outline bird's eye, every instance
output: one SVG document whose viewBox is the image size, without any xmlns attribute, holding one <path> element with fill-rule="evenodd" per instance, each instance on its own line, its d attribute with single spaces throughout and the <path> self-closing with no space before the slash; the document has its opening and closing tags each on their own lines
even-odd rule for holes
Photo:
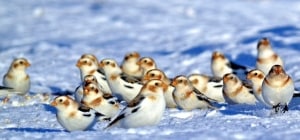
<svg viewBox="0 0 300 140">
<path fill-rule="evenodd" d="M 63 99 L 59 99 L 59 102 L 62 103 L 63 101 Z"/>
<path fill-rule="evenodd" d="M 107 60 L 106 65 L 109 65 L 111 63 L 108 61 Z"/>
<path fill-rule="evenodd" d="M 184 81 L 182 80 L 177 81 L 180 83 L 181 83 Z"/>
<path fill-rule="evenodd" d="M 159 83 L 157 82 L 156 81 L 155 86 L 159 86 Z"/>
<path fill-rule="evenodd" d="M 258 74 L 259 73 L 254 73 L 254 76 L 257 76 Z"/>
<path fill-rule="evenodd" d="M 21 64 L 21 65 L 25 63 L 22 61 L 20 61 L 19 64 Z"/>
<path fill-rule="evenodd" d="M 230 79 L 231 79 L 235 78 L 231 76 Z"/>
<path fill-rule="evenodd" d="M 86 59 L 85 61 L 82 62 L 85 64 L 87 64 L 88 63 Z"/>
<path fill-rule="evenodd" d="M 149 75 L 152 77 L 153 77 L 156 75 L 154 74 Z"/>
<path fill-rule="evenodd" d="M 147 63 L 147 60 L 144 60 L 144 63 Z"/>
</svg>

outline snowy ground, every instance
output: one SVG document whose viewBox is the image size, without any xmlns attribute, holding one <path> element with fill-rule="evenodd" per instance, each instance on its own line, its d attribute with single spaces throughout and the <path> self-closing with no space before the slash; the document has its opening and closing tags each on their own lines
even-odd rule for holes
<svg viewBox="0 0 300 140">
<path fill-rule="evenodd" d="M 121 62 L 125 53 L 132 51 L 138 51 L 143 56 L 151 56 L 157 61 L 158 67 L 162 69 L 171 77 L 181 74 L 201 73 L 210 74 L 210 61 L 211 53 L 216 50 L 221 51 L 232 60 L 250 67 L 254 67 L 256 54 L 256 45 L 258 40 L 263 37 L 269 37 L 273 45 L 274 50 L 284 59 L 287 72 L 295 79 L 300 79 L 299 63 L 300 37 L 300 2 L 289 0 L 282 1 L 258 0 L 217 0 L 213 1 L 209 0 L 170 0 L 166 1 L 152 0 L 90 0 L 86 1 L 76 0 L 39 0 L 0 0 L 0 77 L 5 74 L 14 57 L 26 57 L 33 64 L 28 70 L 32 80 L 31 96 L 36 96 L 42 93 L 54 93 L 74 90 L 79 83 L 79 70 L 75 65 L 78 58 L 84 53 L 93 53 L 100 59 L 109 57 Z M 222 106 L 220 111 L 195 110 L 190 112 L 178 110 L 167 110 L 159 126 L 131 129 L 114 128 L 108 131 L 103 131 L 104 123 L 99 123 L 90 131 L 68 133 L 58 124 L 54 115 L 55 110 L 46 103 L 41 103 L 36 99 L 24 101 L 21 97 L 16 97 L 15 101 L 0 107 L 0 139 L 131 139 L 222 139 L 299 139 L 300 133 L 300 99 L 294 99 L 290 105 L 290 111 L 284 115 L 270 116 L 270 110 L 261 105 L 252 106 L 240 105 Z"/>
</svg>

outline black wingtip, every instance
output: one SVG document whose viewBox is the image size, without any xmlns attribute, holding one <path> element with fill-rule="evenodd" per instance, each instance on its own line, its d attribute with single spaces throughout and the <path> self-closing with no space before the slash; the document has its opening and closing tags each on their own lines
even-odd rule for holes
<svg viewBox="0 0 300 140">
<path fill-rule="evenodd" d="M 294 98 L 300 97 L 300 93 L 294 93 L 293 95 L 293 99 Z"/>
</svg>

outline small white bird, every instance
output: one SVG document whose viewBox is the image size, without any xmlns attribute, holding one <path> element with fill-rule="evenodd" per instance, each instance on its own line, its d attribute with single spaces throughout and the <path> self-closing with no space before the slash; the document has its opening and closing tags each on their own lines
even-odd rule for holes
<svg viewBox="0 0 300 140">
<path fill-rule="evenodd" d="M 265 75 L 269 73 L 269 71 L 273 65 L 279 65 L 283 66 L 283 62 L 281 58 L 274 52 L 271 46 L 270 42 L 268 38 L 263 38 L 258 42 L 257 49 L 257 53 L 256 68 L 262 71 Z"/>
<path fill-rule="evenodd" d="M 171 84 L 171 85 L 175 87 L 175 89 L 173 93 L 173 97 L 178 106 L 184 110 L 191 111 L 189 110 L 198 109 L 204 109 L 208 108 L 215 109 L 210 101 L 214 101 L 206 96 L 202 93 L 193 87 L 192 85 L 185 76 L 178 76 L 174 78 Z"/>
<path fill-rule="evenodd" d="M 229 73 L 227 74 L 225 74 L 223 78 L 223 95 L 225 99 L 226 102 L 230 104 L 249 104 L 251 105 L 256 104 L 257 101 L 254 95 L 252 94 L 251 93 L 251 89 L 245 86 L 242 82 L 235 74 Z"/>
<path fill-rule="evenodd" d="M 142 57 L 142 59 L 141 57 L 137 63 L 141 68 L 143 72 L 142 74 L 142 78 L 149 70 L 153 69 L 157 69 L 157 65 L 155 61 L 150 57 Z"/>
<path fill-rule="evenodd" d="M 166 103 L 166 106 L 169 108 L 176 108 L 177 106 L 177 105 L 174 100 L 173 96 L 173 92 L 175 88 L 172 86 L 171 85 L 171 80 L 167 78 L 167 77 L 164 72 L 158 69 L 151 69 L 153 70 L 149 70 L 143 78 L 142 81 L 144 83 L 148 82 L 150 80 L 159 80 L 163 81 L 167 86 L 168 84 L 168 88 L 167 90 L 164 94 L 165 99 Z"/>
<path fill-rule="evenodd" d="M 280 65 L 274 65 L 266 76 L 263 82 L 262 87 L 262 95 L 264 100 L 267 105 L 272 106 L 276 114 L 279 111 L 284 112 L 288 111 L 288 105 L 291 100 L 293 96 L 294 90 L 294 85 L 293 81 L 290 76 L 286 74 L 282 66 Z"/>
<path fill-rule="evenodd" d="M 98 82 L 101 86 L 104 93 L 112 93 L 107 81 L 107 80 L 103 74 L 104 73 L 101 73 L 98 67 L 98 63 L 95 63 L 95 60 L 92 59 L 88 57 L 83 57 L 85 58 L 80 58 L 77 62 L 76 66 L 80 69 L 81 79 L 81 81 L 84 81 L 84 77 L 88 75 L 92 75 L 95 76 Z"/>
<path fill-rule="evenodd" d="M 82 103 L 86 106 L 91 108 L 104 115 L 104 119 L 102 116 L 101 119 L 104 120 L 109 120 L 116 115 L 120 110 L 121 105 L 120 104 L 117 100 L 118 99 L 114 97 L 110 94 L 104 93 L 102 93 L 97 84 L 98 83 L 89 83 L 84 85 L 84 94 L 83 98 L 81 102 Z"/>
<path fill-rule="evenodd" d="M 80 106 L 79 104 L 70 97 L 68 96 L 57 96 L 51 103 L 51 105 L 55 107 L 57 110 L 56 116 L 58 121 L 60 125 L 68 131 L 80 131 L 89 129 L 93 126 L 96 121 L 95 120 L 98 115 L 102 115 L 87 107 Z"/>
<path fill-rule="evenodd" d="M 140 54 L 137 52 L 129 52 L 131 53 L 127 53 L 124 58 L 122 63 L 121 68 L 123 72 L 124 73 L 130 76 L 137 77 L 138 77 L 138 78 L 142 76 L 142 70 L 138 64 L 137 63 L 140 58 Z"/>
<path fill-rule="evenodd" d="M 224 103 L 225 101 L 222 90 L 223 88 L 223 83 L 222 78 L 212 77 L 206 76 L 208 75 L 200 74 L 192 74 L 188 76 L 188 78 L 192 85 L 201 92 L 208 97 L 215 100 L 220 103 Z"/>
<path fill-rule="evenodd" d="M 259 101 L 264 104 L 265 104 L 265 102 L 262 96 L 262 84 L 265 77 L 265 74 L 261 71 L 257 69 L 255 69 L 250 71 L 249 71 L 247 75 L 247 79 L 251 81 L 252 85 L 252 87 L 254 95 L 258 101 Z"/>
<path fill-rule="evenodd" d="M 228 73 L 232 73 L 236 75 L 241 79 L 244 80 L 246 79 L 246 75 L 248 70 L 247 67 L 237 64 L 231 61 L 228 58 L 227 59 L 223 53 L 219 52 L 215 51 L 217 52 L 213 52 L 211 60 L 211 69 L 214 77 L 218 77 L 223 78 L 224 75 Z"/>
<path fill-rule="evenodd" d="M 121 69 L 115 60 L 111 59 L 103 59 L 99 64 L 101 68 L 103 68 L 105 75 L 113 94 L 114 95 L 120 99 L 124 100 L 127 102 L 129 102 L 135 98 L 138 94 L 142 87 L 142 84 L 138 83 L 133 83 L 126 81 L 127 80 L 122 77 L 122 71 Z"/>
<path fill-rule="evenodd" d="M 18 59 L 14 59 L 10 66 L 10 67 L 7 73 L 4 75 L 3 80 L 3 85 L 7 87 L 13 88 L 18 94 L 23 95 L 24 95 L 29 92 L 30 88 L 30 78 L 28 74 L 26 73 L 26 69 L 31 65 L 27 59 L 23 58 L 16 58 Z"/>
<path fill-rule="evenodd" d="M 149 80 L 143 87 L 137 97 L 134 98 L 127 106 L 127 107 L 122 110 L 109 124 L 106 128 L 108 128 L 112 126 L 119 126 L 125 128 L 134 128 L 138 127 L 151 126 L 155 125 L 159 123 L 162 117 L 166 107 L 166 105 L 163 94 L 167 89 L 167 85 L 163 82 L 159 80 Z"/>
<path fill-rule="evenodd" d="M 102 92 L 103 90 L 101 89 L 103 89 L 101 85 L 98 82 L 95 76 L 91 75 L 87 75 L 84 77 L 84 81 L 75 89 L 75 92 L 74 97 L 76 101 L 80 103 L 81 102 L 84 95 L 84 91 L 83 90 L 84 86 L 89 84 L 90 83 L 95 83 Z"/>
</svg>

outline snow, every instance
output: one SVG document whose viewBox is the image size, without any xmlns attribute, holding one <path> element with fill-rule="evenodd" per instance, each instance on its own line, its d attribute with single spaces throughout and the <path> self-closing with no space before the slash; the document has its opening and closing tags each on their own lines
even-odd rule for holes
<svg viewBox="0 0 300 140">
<path fill-rule="evenodd" d="M 299 69 L 300 60 L 298 56 L 300 50 L 299 43 L 300 2 L 291 0 L 282 1 L 260 0 L 230 0 L 226 1 L 220 0 L 211 1 L 207 0 L 171 0 L 164 1 L 154 0 L 90 0 L 86 1 L 76 0 L 53 0 L 49 1 L 23 0 L 0 0 L 0 76 L 5 74 L 12 60 L 17 57 L 25 57 L 33 64 L 28 70 L 32 80 L 31 93 L 31 98 L 13 97 L 13 101 L 0 105 L 0 139 L 9 139 L 13 140 L 26 139 L 139 139 L 206 139 L 211 140 L 222 139 L 260 139 L 264 140 L 275 139 L 299 139 L 300 131 L 300 112 L 299 99 L 293 99 L 290 105 L 290 111 L 282 115 L 270 115 L 270 110 L 262 105 L 219 105 L 220 111 L 194 110 L 189 112 L 175 109 L 167 109 L 161 121 L 157 126 L 132 129 L 115 128 L 108 130 L 102 130 L 106 126 L 105 122 L 97 123 L 91 131 L 66 132 L 57 122 L 55 116 L 55 109 L 48 105 L 49 100 L 44 101 L 43 93 L 56 93 L 74 90 L 80 81 L 79 70 L 75 65 L 78 58 L 84 53 L 94 53 L 99 59 L 108 58 L 113 58 L 121 62 L 124 54 L 133 51 L 138 51 L 143 56 L 151 56 L 157 61 L 158 67 L 164 70 L 170 78 L 181 74 L 188 75 L 192 73 L 211 74 L 210 68 L 210 61 L 211 53 L 216 50 L 224 52 L 230 59 L 253 68 L 255 67 L 256 47 L 257 41 L 263 37 L 269 37 L 275 50 L 284 59 L 286 71 L 295 80 L 299 79 L 300 74 Z M 299 82 L 295 86 L 299 88 Z"/>
</svg>

